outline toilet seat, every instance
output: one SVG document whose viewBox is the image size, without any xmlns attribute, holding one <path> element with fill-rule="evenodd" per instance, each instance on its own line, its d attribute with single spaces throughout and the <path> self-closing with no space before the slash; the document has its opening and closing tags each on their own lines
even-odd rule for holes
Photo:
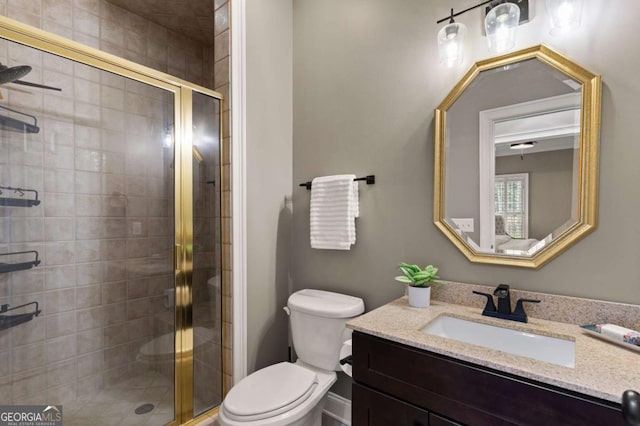
<svg viewBox="0 0 640 426">
<path fill-rule="evenodd" d="M 315 390 L 319 381 L 315 372 L 297 365 L 286 362 L 282 362 L 262 369 L 246 377 L 230 390 L 223 403 L 225 414 L 232 420 L 246 422 L 273 417 L 293 409 L 301 404 L 309 398 Z"/>
</svg>

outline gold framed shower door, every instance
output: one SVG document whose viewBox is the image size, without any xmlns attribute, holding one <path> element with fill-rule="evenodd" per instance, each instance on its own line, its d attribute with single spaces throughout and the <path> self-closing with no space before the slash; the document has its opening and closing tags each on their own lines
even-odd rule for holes
<svg viewBox="0 0 640 426">
<path fill-rule="evenodd" d="M 195 424 L 200 420 L 218 413 L 216 407 L 194 418 L 193 399 L 193 383 L 194 355 L 192 278 L 193 268 L 193 183 L 192 98 L 194 92 L 204 94 L 220 101 L 218 112 L 220 151 L 224 148 L 221 142 L 222 126 L 223 96 L 217 92 L 159 71 L 81 44 L 8 18 L 0 15 L 0 38 L 15 42 L 153 86 L 174 94 L 174 135 L 175 233 L 174 260 L 175 282 L 175 420 L 169 425 Z M 220 161 L 220 188 L 224 188 L 224 164 Z M 221 268 L 221 281 L 226 282 L 226 272 Z M 225 199 L 221 197 L 221 210 L 225 211 Z M 224 304 L 222 304 L 222 319 L 225 320 Z M 224 333 L 220 335 L 224 345 Z"/>
</svg>

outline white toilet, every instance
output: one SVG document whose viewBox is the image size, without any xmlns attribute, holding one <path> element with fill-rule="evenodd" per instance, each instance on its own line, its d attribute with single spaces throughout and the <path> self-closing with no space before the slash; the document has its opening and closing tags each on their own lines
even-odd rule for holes
<svg viewBox="0 0 640 426">
<path fill-rule="evenodd" d="M 359 298 L 325 291 L 308 289 L 296 292 L 289 297 L 286 310 L 290 315 L 293 343 L 299 359 L 294 363 L 283 362 L 261 369 L 243 379 L 232 388 L 224 400 L 219 411 L 219 423 L 223 426 L 319 426 L 328 390 L 337 378 L 335 371 L 339 371 L 339 355 L 342 344 L 351 337 L 351 330 L 345 327 L 346 322 L 364 312 L 364 302 Z"/>
</svg>

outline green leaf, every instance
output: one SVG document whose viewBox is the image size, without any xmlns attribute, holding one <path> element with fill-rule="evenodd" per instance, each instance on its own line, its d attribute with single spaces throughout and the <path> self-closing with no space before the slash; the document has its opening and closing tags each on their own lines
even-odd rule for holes
<svg viewBox="0 0 640 426">
<path fill-rule="evenodd" d="M 414 275 L 414 271 L 408 267 L 402 266 L 400 266 L 399 269 L 404 275 L 408 277 L 412 277 Z"/>
<path fill-rule="evenodd" d="M 407 283 L 413 283 L 413 280 L 405 276 L 396 276 L 395 279 L 396 280 L 400 282 Z"/>
</svg>

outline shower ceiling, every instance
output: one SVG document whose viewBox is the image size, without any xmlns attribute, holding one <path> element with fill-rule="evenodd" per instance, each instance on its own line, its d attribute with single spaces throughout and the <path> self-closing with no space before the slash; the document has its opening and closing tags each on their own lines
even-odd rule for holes
<svg viewBox="0 0 640 426">
<path fill-rule="evenodd" d="M 214 0 L 107 0 L 111 3 L 143 17 L 164 27 L 181 34 L 209 45 L 213 45 L 214 37 Z"/>
</svg>

